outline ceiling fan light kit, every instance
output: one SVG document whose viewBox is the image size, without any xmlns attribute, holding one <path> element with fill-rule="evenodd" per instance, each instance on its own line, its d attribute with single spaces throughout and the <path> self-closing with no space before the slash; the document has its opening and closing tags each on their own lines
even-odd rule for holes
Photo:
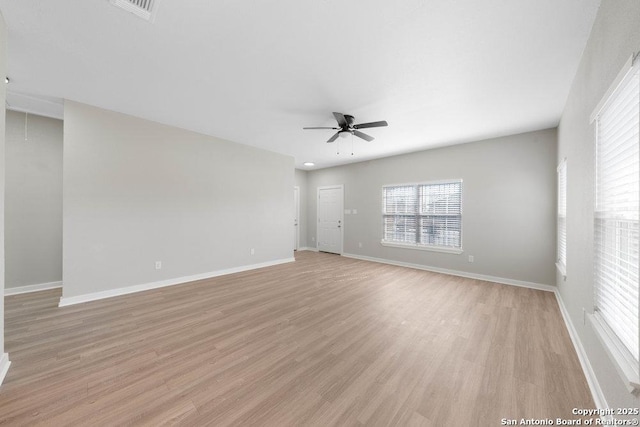
<svg viewBox="0 0 640 427">
<path fill-rule="evenodd" d="M 334 117 L 338 123 L 339 127 L 305 127 L 304 130 L 313 129 L 329 129 L 338 131 L 326 142 L 328 143 L 332 143 L 339 137 L 346 138 L 350 135 L 354 135 L 369 142 L 374 140 L 375 138 L 357 130 L 359 129 L 388 126 L 388 122 L 384 121 L 371 122 L 358 124 L 353 124 L 355 119 L 354 116 L 335 112 L 333 112 Z"/>
</svg>

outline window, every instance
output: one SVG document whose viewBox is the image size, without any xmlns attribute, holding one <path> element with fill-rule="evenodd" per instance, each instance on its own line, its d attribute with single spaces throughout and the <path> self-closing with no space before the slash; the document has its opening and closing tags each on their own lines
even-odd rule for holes
<svg viewBox="0 0 640 427">
<path fill-rule="evenodd" d="M 558 178 L 557 229 L 557 266 L 562 275 L 566 277 L 567 238 L 566 208 L 567 188 L 567 163 L 565 158 L 557 168 Z"/>
<path fill-rule="evenodd" d="M 605 346 L 633 387 L 638 387 L 639 329 L 639 266 L 640 162 L 640 90 L 638 65 L 631 67 L 630 63 L 617 83 L 606 97 L 593 118 L 596 122 L 596 177 L 595 181 L 596 199 L 594 217 L 595 283 L 594 326 Z"/>
<path fill-rule="evenodd" d="M 461 253 L 462 231 L 462 180 L 456 180 L 442 182 L 383 186 L 383 245 L 409 247 L 423 249 L 439 250 L 448 252 Z"/>
</svg>

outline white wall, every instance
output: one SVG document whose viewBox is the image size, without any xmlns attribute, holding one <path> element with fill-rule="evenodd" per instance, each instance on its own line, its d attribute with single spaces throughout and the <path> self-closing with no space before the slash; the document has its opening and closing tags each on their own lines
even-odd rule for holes
<svg viewBox="0 0 640 427">
<path fill-rule="evenodd" d="M 64 137 L 63 254 L 63 299 L 115 289 L 263 263 L 290 260 L 293 254 L 293 209 L 294 163 L 293 158 L 69 101 L 65 103 Z M 162 261 L 162 269 L 155 270 L 155 261 Z M 255 255 L 250 254 L 250 248 L 255 248 Z"/>
<path fill-rule="evenodd" d="M 300 207 L 299 230 L 300 237 L 299 248 L 305 248 L 309 246 L 307 239 L 307 200 L 308 196 L 307 191 L 307 171 L 296 169 L 295 172 L 295 185 L 299 187 Z"/>
<path fill-rule="evenodd" d="M 25 113 L 6 111 L 6 153 L 5 230 L 5 238 L 6 288 L 57 282 L 62 281 L 62 158 L 63 126 L 62 121 L 29 114 L 26 122 L 27 127 L 25 136 Z"/>
<path fill-rule="evenodd" d="M 545 285 L 555 284 L 555 273 L 556 141 L 556 129 L 551 129 L 420 152 L 308 172 L 308 194 L 315 194 L 318 186 L 344 184 L 345 209 L 357 209 L 358 215 L 344 215 L 344 253 L 370 257 Z M 383 185 L 463 178 L 463 255 L 382 246 L 380 242 L 382 234 L 381 194 Z M 308 242 L 315 246 L 317 205 L 315 197 L 308 197 Z M 474 256 L 475 263 L 467 262 L 469 254 Z"/>
<path fill-rule="evenodd" d="M 594 177 L 594 127 L 589 122 L 590 115 L 630 55 L 640 50 L 640 0 L 603 0 L 597 16 L 564 110 L 558 132 L 558 160 L 567 157 L 568 182 L 567 195 L 567 278 L 564 282 L 561 276 L 557 277 L 559 291 L 598 380 L 609 407 L 640 407 L 640 399 L 630 395 L 588 322 L 583 323 L 582 309 L 593 312 L 593 239 Z"/>
</svg>

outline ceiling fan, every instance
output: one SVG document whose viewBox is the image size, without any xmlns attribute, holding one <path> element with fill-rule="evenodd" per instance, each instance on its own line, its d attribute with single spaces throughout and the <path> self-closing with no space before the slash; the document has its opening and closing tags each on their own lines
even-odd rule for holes
<svg viewBox="0 0 640 427">
<path fill-rule="evenodd" d="M 327 129 L 338 130 L 327 142 L 330 143 L 335 141 L 339 136 L 346 137 L 351 134 L 368 141 L 373 141 L 374 137 L 370 136 L 359 131 L 358 129 L 389 126 L 386 121 L 381 121 L 357 124 L 353 124 L 354 120 L 354 116 L 344 114 L 336 112 L 333 112 L 334 117 L 338 123 L 339 127 L 305 127 L 302 129 Z"/>
</svg>

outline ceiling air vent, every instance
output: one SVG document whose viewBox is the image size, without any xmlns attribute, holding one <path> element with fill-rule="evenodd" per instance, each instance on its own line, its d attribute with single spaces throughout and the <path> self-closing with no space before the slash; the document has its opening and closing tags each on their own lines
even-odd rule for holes
<svg viewBox="0 0 640 427">
<path fill-rule="evenodd" d="M 148 21 L 151 21 L 153 17 L 154 7 L 157 0 L 110 0 L 111 3 L 115 5 Z"/>
</svg>

